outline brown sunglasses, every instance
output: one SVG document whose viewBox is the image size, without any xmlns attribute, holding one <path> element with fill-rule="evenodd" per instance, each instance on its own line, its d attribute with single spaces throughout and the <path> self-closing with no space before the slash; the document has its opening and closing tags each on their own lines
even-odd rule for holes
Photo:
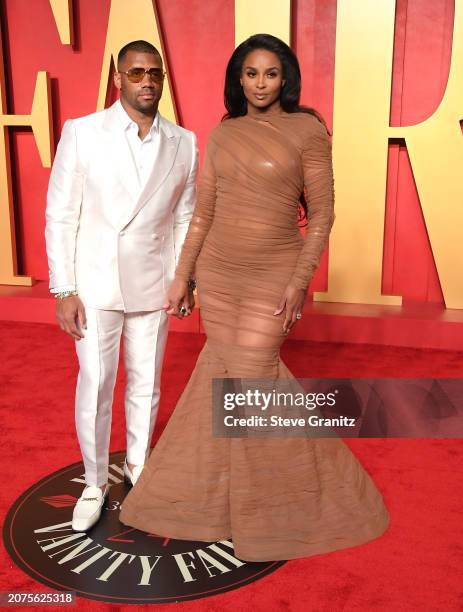
<svg viewBox="0 0 463 612">
<path fill-rule="evenodd" d="M 128 76 L 128 80 L 134 83 L 140 83 L 144 78 L 146 73 L 152 81 L 158 83 L 163 82 L 166 73 L 160 69 L 156 68 L 146 69 L 134 67 L 136 68 L 131 68 L 127 71 L 118 71 Z"/>
</svg>

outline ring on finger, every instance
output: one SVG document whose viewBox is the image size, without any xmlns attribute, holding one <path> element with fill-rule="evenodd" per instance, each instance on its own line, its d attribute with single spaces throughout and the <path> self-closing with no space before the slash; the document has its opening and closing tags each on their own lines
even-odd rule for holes
<svg viewBox="0 0 463 612">
<path fill-rule="evenodd" d="M 297 313 L 296 315 L 296 319 L 299 320 L 302 318 L 302 314 L 301 313 Z"/>
<path fill-rule="evenodd" d="M 187 312 L 185 307 L 183 305 L 180 309 L 180 313 L 184 315 Z"/>
</svg>

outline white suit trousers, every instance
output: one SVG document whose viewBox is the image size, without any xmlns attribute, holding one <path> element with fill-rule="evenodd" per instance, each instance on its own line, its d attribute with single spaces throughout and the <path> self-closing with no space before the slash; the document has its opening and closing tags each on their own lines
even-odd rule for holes
<svg viewBox="0 0 463 612">
<path fill-rule="evenodd" d="M 159 406 L 161 370 L 167 336 L 167 316 L 163 310 L 126 313 L 120 311 L 86 308 L 87 326 L 84 338 L 75 342 L 80 368 L 77 384 L 75 410 L 76 428 L 85 468 L 85 481 L 88 486 L 101 486 L 107 483 L 113 395 L 118 365 L 120 344 L 123 336 L 123 355 L 127 381 L 125 393 L 125 409 L 127 440 L 127 463 L 143 466 L 149 454 L 150 443 Z"/>
</svg>

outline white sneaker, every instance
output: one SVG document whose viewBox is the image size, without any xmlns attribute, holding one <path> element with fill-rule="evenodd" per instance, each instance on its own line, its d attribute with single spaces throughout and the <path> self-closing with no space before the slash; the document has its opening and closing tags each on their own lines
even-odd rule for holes
<svg viewBox="0 0 463 612">
<path fill-rule="evenodd" d="M 123 468 L 125 479 L 128 484 L 134 486 L 137 481 L 145 465 L 135 465 L 131 472 L 128 466 L 126 458 L 125 460 Z"/>
<path fill-rule="evenodd" d="M 109 487 L 107 484 L 103 492 L 100 487 L 88 486 L 83 491 L 74 508 L 72 522 L 72 529 L 75 531 L 86 531 L 92 527 L 100 518 L 103 505 L 108 494 Z"/>
</svg>

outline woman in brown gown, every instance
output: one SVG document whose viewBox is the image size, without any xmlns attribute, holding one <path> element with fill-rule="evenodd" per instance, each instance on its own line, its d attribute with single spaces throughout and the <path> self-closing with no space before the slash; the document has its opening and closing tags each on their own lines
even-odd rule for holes
<svg viewBox="0 0 463 612">
<path fill-rule="evenodd" d="M 228 116 L 212 131 L 207 145 L 197 203 L 170 291 L 168 312 L 179 316 L 179 307 L 187 298 L 187 280 L 195 272 L 207 341 L 185 390 L 138 481 L 124 501 L 120 520 L 131 527 L 170 538 L 211 542 L 232 537 L 236 557 L 248 561 L 287 560 L 352 547 L 382 535 L 390 521 L 382 498 L 372 480 L 340 438 L 225 438 L 212 435 L 212 378 L 287 378 L 292 376 L 279 357 L 280 346 L 303 308 L 307 288 L 325 247 L 334 217 L 331 147 L 326 128 L 313 111 L 299 107 L 300 74 L 296 56 L 285 43 L 269 35 L 255 35 L 236 48 L 227 68 L 225 95 Z M 302 240 L 297 221 L 298 203 L 304 191 L 308 204 L 306 239 Z"/>
</svg>

